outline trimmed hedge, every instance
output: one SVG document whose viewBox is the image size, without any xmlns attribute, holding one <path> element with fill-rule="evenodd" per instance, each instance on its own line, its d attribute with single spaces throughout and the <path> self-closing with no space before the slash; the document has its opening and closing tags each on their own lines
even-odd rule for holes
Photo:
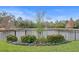
<svg viewBox="0 0 79 59">
<path fill-rule="evenodd" d="M 64 36 L 60 35 L 49 35 L 47 36 L 48 42 L 53 43 L 59 43 L 65 41 Z"/>
<path fill-rule="evenodd" d="M 7 38 L 7 42 L 16 42 L 18 39 L 16 36 L 12 35 L 8 35 Z"/>
<path fill-rule="evenodd" d="M 22 36 L 21 38 L 21 42 L 26 43 L 32 43 L 37 39 L 35 38 L 37 37 L 33 36 L 27 35 L 29 36 Z"/>
</svg>

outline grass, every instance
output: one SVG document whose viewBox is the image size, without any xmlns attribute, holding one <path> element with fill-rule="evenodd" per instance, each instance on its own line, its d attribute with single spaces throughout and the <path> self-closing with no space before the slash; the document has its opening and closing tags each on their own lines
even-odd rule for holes
<svg viewBox="0 0 79 59">
<path fill-rule="evenodd" d="M 0 52 L 75 52 L 79 51 L 79 41 L 72 41 L 68 43 L 58 45 L 50 46 L 24 46 L 16 45 L 8 44 L 7 42 L 3 41 L 0 40 Z"/>
</svg>

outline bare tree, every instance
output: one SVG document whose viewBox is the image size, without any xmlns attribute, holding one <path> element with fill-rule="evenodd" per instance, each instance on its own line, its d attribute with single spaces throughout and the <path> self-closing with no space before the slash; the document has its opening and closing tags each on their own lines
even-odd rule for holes
<svg viewBox="0 0 79 59">
<path fill-rule="evenodd" d="M 44 20 L 45 14 L 45 12 L 41 11 L 42 12 L 37 12 L 36 15 L 37 27 L 38 36 L 40 39 L 43 35 L 43 31 L 44 27 L 42 25 Z"/>
</svg>

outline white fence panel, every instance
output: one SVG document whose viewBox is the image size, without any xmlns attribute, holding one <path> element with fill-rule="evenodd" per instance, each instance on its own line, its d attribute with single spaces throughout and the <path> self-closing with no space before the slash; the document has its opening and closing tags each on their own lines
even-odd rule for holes
<svg viewBox="0 0 79 59">
<path fill-rule="evenodd" d="M 20 40 L 20 37 L 25 35 L 25 31 L 23 30 L 18 30 L 20 31 L 16 31 L 16 35 Z"/>
<path fill-rule="evenodd" d="M 44 30 L 42 34 L 43 34 L 44 37 L 48 37 L 46 36 L 49 35 L 60 34 L 64 36 L 66 40 L 79 40 L 79 30 L 73 30 L 75 29 L 69 30 L 61 30 L 63 29 L 60 30 L 56 29 L 58 30 L 53 29 L 49 30 L 49 29 L 45 30 Z M 11 30 L 5 31 L 1 31 L 0 34 L 0 39 L 6 39 L 6 36 L 11 35 L 9 34 L 16 35 L 19 39 L 21 36 L 28 35 L 33 35 L 37 37 L 38 35 L 37 31 L 36 31 L 33 29 L 34 30 L 30 29 L 31 30 L 27 29 L 29 30 L 25 29 L 21 29 L 22 30 L 9 31 Z"/>
</svg>

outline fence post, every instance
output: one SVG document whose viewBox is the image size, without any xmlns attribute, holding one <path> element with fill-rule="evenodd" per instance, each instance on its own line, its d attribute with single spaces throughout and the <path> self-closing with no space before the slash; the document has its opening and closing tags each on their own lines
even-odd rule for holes
<svg viewBox="0 0 79 59">
<path fill-rule="evenodd" d="M 25 34 L 26 36 L 27 32 L 25 29 Z"/>
<path fill-rule="evenodd" d="M 76 39 L 76 30 L 74 30 L 75 32 L 75 41 Z"/>
<path fill-rule="evenodd" d="M 16 29 L 15 31 L 15 37 L 16 35 Z"/>
</svg>

